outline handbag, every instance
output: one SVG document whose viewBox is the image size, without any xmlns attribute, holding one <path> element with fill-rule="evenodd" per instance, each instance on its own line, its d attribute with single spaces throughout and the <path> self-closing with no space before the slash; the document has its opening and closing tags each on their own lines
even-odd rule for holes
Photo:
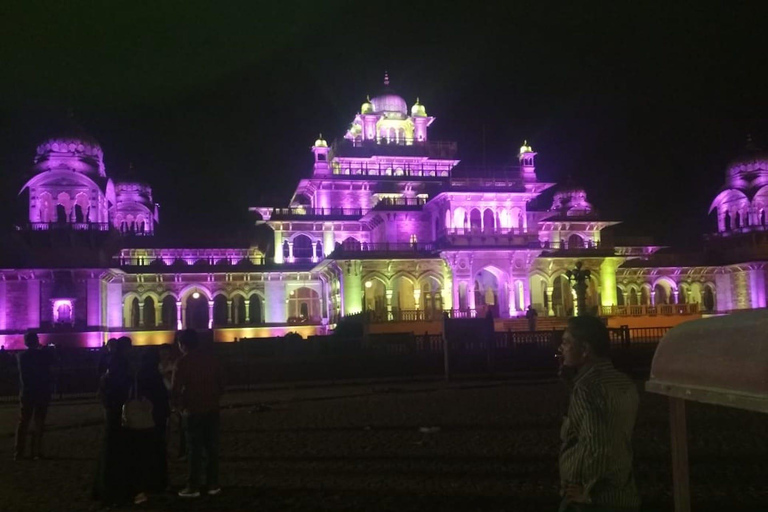
<svg viewBox="0 0 768 512">
<path fill-rule="evenodd" d="M 138 397 L 138 379 L 135 375 L 134 384 L 128 398 L 122 408 L 122 427 L 132 430 L 144 430 L 154 428 L 155 424 L 153 417 L 153 406 L 151 402 L 144 397 Z"/>
</svg>

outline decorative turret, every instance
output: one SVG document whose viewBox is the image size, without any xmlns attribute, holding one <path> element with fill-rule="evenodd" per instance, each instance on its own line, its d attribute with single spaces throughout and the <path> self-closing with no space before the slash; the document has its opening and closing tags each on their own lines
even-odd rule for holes
<svg viewBox="0 0 768 512">
<path fill-rule="evenodd" d="M 570 217 L 592 214 L 595 208 L 587 201 L 587 194 L 583 187 L 576 184 L 569 178 L 567 182 L 555 193 L 550 211 L 556 211 Z"/>
<path fill-rule="evenodd" d="M 416 102 L 413 106 L 411 110 L 411 113 L 412 117 L 425 117 L 427 116 L 425 106 L 421 104 L 420 105 L 419 98 L 417 98 Z"/>
<path fill-rule="evenodd" d="M 361 108 L 361 114 L 369 114 L 373 112 L 373 106 L 371 103 L 370 97 L 368 96 L 367 95 L 366 100 L 362 105 Z"/>
<path fill-rule="evenodd" d="M 718 194 L 710 205 L 710 212 L 717 211 L 718 232 L 746 232 L 755 229 L 763 231 L 768 224 L 768 153 L 755 143 L 748 136 L 746 146 L 738 156 L 728 164 L 725 183 Z"/>
<path fill-rule="evenodd" d="M 38 145 L 34 162 L 34 168 L 35 172 L 57 169 L 67 169 L 89 175 L 102 177 L 106 176 L 103 160 L 103 152 L 97 140 L 89 134 L 72 119 L 71 112 L 65 123 L 57 129 L 45 141 Z"/>
<path fill-rule="evenodd" d="M 535 166 L 535 158 L 536 154 L 526 140 L 520 149 L 518 157 L 521 167 L 522 175 L 524 182 L 532 182 L 536 181 Z"/>
<path fill-rule="evenodd" d="M 323 139 L 322 134 L 319 134 L 318 138 L 311 149 L 314 155 L 315 160 L 314 163 L 314 175 L 326 175 L 330 174 L 330 168 L 328 162 L 328 158 L 329 148 L 327 142 Z"/>
</svg>

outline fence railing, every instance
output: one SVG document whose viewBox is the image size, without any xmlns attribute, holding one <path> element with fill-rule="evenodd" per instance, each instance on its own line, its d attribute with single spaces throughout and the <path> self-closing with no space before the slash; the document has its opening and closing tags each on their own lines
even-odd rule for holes
<svg viewBox="0 0 768 512">
<path fill-rule="evenodd" d="M 445 339 L 442 334 L 395 333 L 348 337 L 338 336 L 312 336 L 305 340 L 298 336 L 242 340 L 238 342 L 214 344 L 215 350 L 223 365 L 229 386 L 240 387 L 266 383 L 296 380 L 395 377 L 441 374 L 445 355 Z M 464 337 L 450 341 L 448 347 L 453 373 L 538 372 L 553 376 L 557 366 L 555 356 L 562 337 L 562 330 L 496 332 L 486 340 L 484 336 Z M 54 393 L 58 396 L 80 394 L 95 396 L 103 357 L 101 349 L 57 349 Z M 657 343 L 669 328 L 665 327 L 633 329 L 623 327 L 610 330 L 613 360 L 620 368 L 645 371 L 649 366 Z M 18 392 L 18 377 L 15 359 L 6 357 L 0 364 L 0 395 L 12 399 Z M 133 347 L 131 356 L 138 363 L 143 352 L 154 347 Z M 462 315 L 469 313 L 461 311 L 453 314 Z"/>
</svg>

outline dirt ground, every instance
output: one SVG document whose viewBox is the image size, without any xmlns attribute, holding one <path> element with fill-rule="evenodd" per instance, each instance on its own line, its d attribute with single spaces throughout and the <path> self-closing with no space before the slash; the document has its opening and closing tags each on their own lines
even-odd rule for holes
<svg viewBox="0 0 768 512">
<path fill-rule="evenodd" d="M 152 496 L 150 502 L 132 509 L 159 511 L 429 511 L 555 511 L 558 503 L 557 453 L 559 424 L 564 405 L 564 389 L 556 382 L 466 382 L 450 383 L 435 382 L 334 385 L 277 389 L 227 394 L 222 419 L 221 478 L 223 494 L 184 502 L 173 494 Z M 94 401 L 65 401 L 52 404 L 46 441 L 47 460 L 11 462 L 11 451 L 17 411 L 13 404 L 0 404 L 0 511 L 82 511 L 99 509 L 89 498 L 101 432 L 100 410 Z M 751 511 L 768 509 L 767 417 L 759 414 L 691 403 L 689 410 L 691 477 L 694 511 Z M 667 400 L 643 392 L 635 442 L 636 475 L 646 510 L 672 510 Z M 172 461 L 170 474 L 176 490 L 184 484 L 185 463 Z M 420 433 L 420 427 L 439 427 L 430 433 Z"/>
</svg>

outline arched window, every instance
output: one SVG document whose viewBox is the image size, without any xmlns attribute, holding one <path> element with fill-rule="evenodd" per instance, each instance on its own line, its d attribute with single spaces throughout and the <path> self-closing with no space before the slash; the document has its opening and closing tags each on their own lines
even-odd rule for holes
<svg viewBox="0 0 768 512">
<path fill-rule="evenodd" d="M 576 234 L 571 234 L 568 239 L 567 246 L 568 249 L 577 249 L 584 248 L 584 240 L 581 236 Z"/>
<path fill-rule="evenodd" d="M 176 301 L 175 297 L 168 295 L 162 301 L 162 324 L 165 328 L 170 329 L 176 329 L 176 318 L 177 316 Z"/>
<path fill-rule="evenodd" d="M 213 326 L 224 326 L 228 324 L 228 309 L 227 298 L 223 295 L 219 294 L 214 297 L 213 318 Z"/>
<path fill-rule="evenodd" d="M 485 233 L 489 234 L 495 232 L 495 216 L 493 210 L 487 207 L 483 213 L 483 229 Z"/>
<path fill-rule="evenodd" d="M 321 315 L 320 298 L 318 293 L 313 289 L 306 287 L 301 287 L 290 292 L 288 300 L 288 317 L 296 321 L 311 323 L 315 323 L 320 321 Z"/>
<path fill-rule="evenodd" d="M 307 236 L 302 234 L 297 236 L 293 238 L 293 254 L 294 258 L 299 259 L 307 260 L 311 259 L 312 255 L 312 240 Z"/>
<path fill-rule="evenodd" d="M 472 209 L 470 215 L 470 228 L 473 233 L 480 233 L 482 228 L 481 214 L 479 209 Z"/>
<path fill-rule="evenodd" d="M 248 300 L 249 316 L 249 322 L 252 324 L 261 324 L 264 322 L 263 318 L 263 314 L 262 301 L 259 295 L 254 293 L 250 296 Z"/>
</svg>

